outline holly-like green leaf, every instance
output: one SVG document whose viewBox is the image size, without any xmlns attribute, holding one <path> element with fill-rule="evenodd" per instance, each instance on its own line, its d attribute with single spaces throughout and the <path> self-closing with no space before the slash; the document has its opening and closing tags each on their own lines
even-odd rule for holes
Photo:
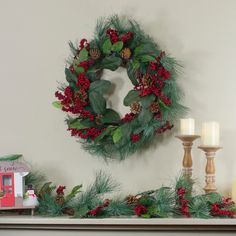
<svg viewBox="0 0 236 236">
<path fill-rule="evenodd" d="M 109 38 L 105 40 L 102 46 L 102 49 L 103 53 L 107 55 L 111 53 L 112 44 Z"/>
<path fill-rule="evenodd" d="M 90 92 L 94 91 L 102 94 L 107 92 L 109 89 L 111 85 L 111 82 L 106 80 L 99 80 L 95 81 L 90 84 L 89 91 Z"/>
<path fill-rule="evenodd" d="M 154 56 L 148 55 L 144 55 L 141 57 L 141 61 L 144 62 L 155 61 L 156 60 Z"/>
<path fill-rule="evenodd" d="M 150 106 L 153 101 L 155 100 L 156 96 L 153 94 L 151 94 L 147 96 L 141 98 L 141 102 L 142 106 L 146 108 Z"/>
<path fill-rule="evenodd" d="M 109 57 L 105 57 L 102 61 L 101 63 L 103 68 L 105 69 L 109 69 L 113 71 L 114 71 L 120 66 L 122 62 L 121 58 L 113 56 L 107 56 Z"/>
<path fill-rule="evenodd" d="M 79 185 L 75 186 L 67 196 L 66 195 L 65 201 L 67 202 L 74 198 L 79 192 L 81 192 L 82 185 Z"/>
<path fill-rule="evenodd" d="M 62 105 L 60 101 L 55 101 L 51 104 L 56 108 L 61 109 L 62 107 Z"/>
<path fill-rule="evenodd" d="M 74 83 L 78 82 L 77 81 L 77 79 L 75 75 L 71 73 L 69 69 L 67 68 L 65 68 L 65 70 L 66 80 L 67 80 L 69 84 Z"/>
<path fill-rule="evenodd" d="M 132 62 L 130 61 L 127 65 L 127 72 L 128 76 L 130 79 L 133 85 L 137 85 L 138 83 L 136 75 L 138 73 L 136 73 L 139 67 L 140 67 L 140 64 L 137 60 Z"/>
<path fill-rule="evenodd" d="M 119 52 L 123 47 L 123 42 L 121 41 L 117 41 L 119 42 L 114 43 L 111 48 L 111 50 L 115 52 Z"/>
<path fill-rule="evenodd" d="M 134 102 L 139 102 L 141 98 L 140 99 L 139 92 L 135 90 L 130 90 L 124 99 L 123 103 L 125 106 L 129 106 L 130 105 Z"/>
<path fill-rule="evenodd" d="M 78 60 L 79 63 L 83 61 L 87 61 L 88 59 L 88 52 L 86 48 L 83 48 L 79 53 L 79 62 Z"/>
<path fill-rule="evenodd" d="M 84 72 L 84 68 L 82 67 L 74 66 L 74 69 L 77 74 L 83 73 Z M 75 75 L 75 77 L 76 77 L 76 76 Z"/>
<path fill-rule="evenodd" d="M 101 119 L 102 123 L 116 123 L 120 121 L 120 117 L 118 113 L 112 109 L 107 109 L 105 113 Z"/>
<path fill-rule="evenodd" d="M 72 121 L 68 124 L 69 129 L 70 128 L 74 128 L 80 130 L 78 129 L 83 129 L 89 127 L 87 126 L 86 126 L 80 122 L 82 121 L 78 119 L 76 119 Z"/>
<path fill-rule="evenodd" d="M 120 141 L 118 140 L 120 140 L 122 136 L 122 132 L 120 127 L 118 127 L 114 132 L 112 138 L 113 138 L 113 142 L 116 143 Z"/>
<path fill-rule="evenodd" d="M 145 124 L 147 123 L 152 119 L 153 115 L 150 111 L 146 109 L 142 109 L 141 113 L 139 114 L 138 119 L 141 124 Z"/>
<path fill-rule="evenodd" d="M 100 114 L 104 114 L 106 110 L 106 101 L 101 94 L 95 91 L 91 91 L 93 92 L 89 92 L 89 100 L 92 108 L 95 113 Z"/>
</svg>

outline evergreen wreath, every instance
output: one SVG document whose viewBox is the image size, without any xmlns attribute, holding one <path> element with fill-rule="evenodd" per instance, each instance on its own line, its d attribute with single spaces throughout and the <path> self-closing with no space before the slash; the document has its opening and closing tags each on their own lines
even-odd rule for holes
<svg viewBox="0 0 236 236">
<path fill-rule="evenodd" d="M 107 158 L 116 158 L 121 160 L 152 141 L 156 135 L 160 135 L 173 127 L 173 124 L 179 116 L 186 108 L 179 103 L 181 94 L 176 81 L 179 66 L 175 59 L 166 55 L 148 35 L 143 32 L 138 23 L 133 20 L 125 19 L 121 19 L 117 16 L 113 16 L 107 19 L 102 19 L 98 21 L 95 31 L 95 38 L 89 42 L 85 39 L 81 39 L 79 47 L 74 46 L 70 41 L 69 45 L 73 55 L 68 61 L 68 66 L 64 69 L 68 85 L 61 85 L 55 95 L 58 100 L 52 104 L 69 114 L 66 120 L 68 128 L 72 135 L 80 138 L 83 148 L 91 153 Z M 123 101 L 124 105 L 130 107 L 130 112 L 121 117 L 115 110 L 107 107 L 104 96 L 109 90 L 112 82 L 101 79 L 104 68 L 114 71 L 121 67 L 126 68 L 129 79 L 133 85 L 133 89 L 129 91 Z"/>
</svg>

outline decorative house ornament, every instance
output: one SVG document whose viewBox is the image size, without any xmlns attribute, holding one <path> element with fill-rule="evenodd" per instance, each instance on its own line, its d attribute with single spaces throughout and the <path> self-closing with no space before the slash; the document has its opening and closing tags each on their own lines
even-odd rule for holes
<svg viewBox="0 0 236 236">
<path fill-rule="evenodd" d="M 171 129 L 177 118 L 186 110 L 180 103 L 180 93 L 176 82 L 178 69 L 178 65 L 174 58 L 167 56 L 158 46 L 153 39 L 144 33 L 139 24 L 132 20 L 124 19 L 120 19 L 117 15 L 109 18 L 98 21 L 95 32 L 95 37 L 91 40 L 82 39 L 78 47 L 74 46 L 70 41 L 70 47 L 73 54 L 65 70 L 67 84 L 61 86 L 55 94 L 58 100 L 52 104 L 68 114 L 67 122 L 68 128 L 72 136 L 78 137 L 82 143 L 83 148 L 93 154 L 107 158 L 116 158 L 121 160 L 151 142 L 154 138 Z M 102 79 L 102 73 L 104 69 L 115 71 L 120 67 L 126 68 L 129 79 L 133 85 L 133 89 L 128 92 L 123 101 L 124 105 L 130 107 L 130 112 L 122 116 L 110 107 L 108 107 L 104 95 L 111 89 L 111 82 Z"/>
<path fill-rule="evenodd" d="M 28 207 L 23 206 L 24 188 L 24 177 L 29 174 L 30 169 L 28 165 L 21 160 L 20 159 L 21 155 L 13 155 L 1 158 L 0 159 L 0 210 L 24 209 L 28 208 L 32 209 L 36 206 L 26 206 Z"/>
</svg>

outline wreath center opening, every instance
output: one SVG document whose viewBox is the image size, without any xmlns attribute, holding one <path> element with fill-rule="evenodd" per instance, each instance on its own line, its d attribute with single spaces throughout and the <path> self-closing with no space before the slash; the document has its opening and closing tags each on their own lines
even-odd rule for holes
<svg viewBox="0 0 236 236">
<path fill-rule="evenodd" d="M 107 101 L 107 108 L 111 108 L 117 112 L 122 116 L 127 113 L 130 112 L 130 107 L 124 106 L 123 103 L 123 99 L 127 94 L 128 91 L 133 89 L 133 86 L 127 74 L 127 72 L 126 68 L 119 67 L 116 71 L 112 71 L 107 69 L 104 69 L 102 79 L 111 81 L 111 88 L 108 92 L 108 93 L 104 95 Z"/>
</svg>

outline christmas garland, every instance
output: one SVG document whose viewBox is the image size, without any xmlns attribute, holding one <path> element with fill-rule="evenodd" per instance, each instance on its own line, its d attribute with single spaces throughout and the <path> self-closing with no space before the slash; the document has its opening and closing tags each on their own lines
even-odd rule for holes
<svg viewBox="0 0 236 236">
<path fill-rule="evenodd" d="M 72 136 L 79 137 L 82 142 L 83 147 L 91 153 L 107 158 L 116 158 L 123 159 L 148 143 L 157 135 L 159 135 L 172 128 L 174 122 L 185 109 L 182 105 L 179 104 L 180 94 L 176 81 L 178 65 L 174 59 L 166 55 L 149 36 L 143 32 L 135 21 L 126 19 L 122 20 L 117 16 L 113 16 L 105 20 L 101 20 L 97 23 L 94 39 L 90 41 L 82 39 L 78 47 L 74 46 L 70 41 L 69 45 L 73 54 L 65 70 L 67 85 L 62 85 L 56 93 L 57 101 L 53 103 L 56 107 L 69 114 L 66 120 L 68 128 Z M 116 111 L 111 108 L 107 107 L 106 100 L 104 96 L 109 90 L 112 82 L 101 79 L 103 70 L 106 69 L 114 71 L 121 67 L 126 68 L 129 79 L 133 85 L 133 89 L 129 91 L 123 101 L 125 106 L 130 106 L 130 112 L 121 117 Z"/>
<path fill-rule="evenodd" d="M 128 217 L 135 216 L 145 218 L 167 218 L 171 217 L 196 218 L 234 218 L 236 213 L 235 204 L 230 198 L 226 198 L 215 192 L 206 194 L 194 195 L 193 187 L 194 183 L 193 180 L 180 176 L 173 187 L 162 187 L 158 189 L 144 192 L 133 195 L 129 195 L 123 198 L 119 197 L 114 197 L 111 199 L 107 199 L 107 196 L 117 189 L 118 185 L 110 176 L 101 171 L 96 174 L 95 182 L 82 191 L 82 185 L 75 186 L 69 194 L 65 194 L 66 186 L 58 186 L 57 188 L 49 182 L 44 184 L 42 188 L 37 192 L 39 203 L 39 207 L 35 213 L 44 216 L 52 216 L 69 215 L 78 218 L 98 218 L 121 217 Z"/>
</svg>

